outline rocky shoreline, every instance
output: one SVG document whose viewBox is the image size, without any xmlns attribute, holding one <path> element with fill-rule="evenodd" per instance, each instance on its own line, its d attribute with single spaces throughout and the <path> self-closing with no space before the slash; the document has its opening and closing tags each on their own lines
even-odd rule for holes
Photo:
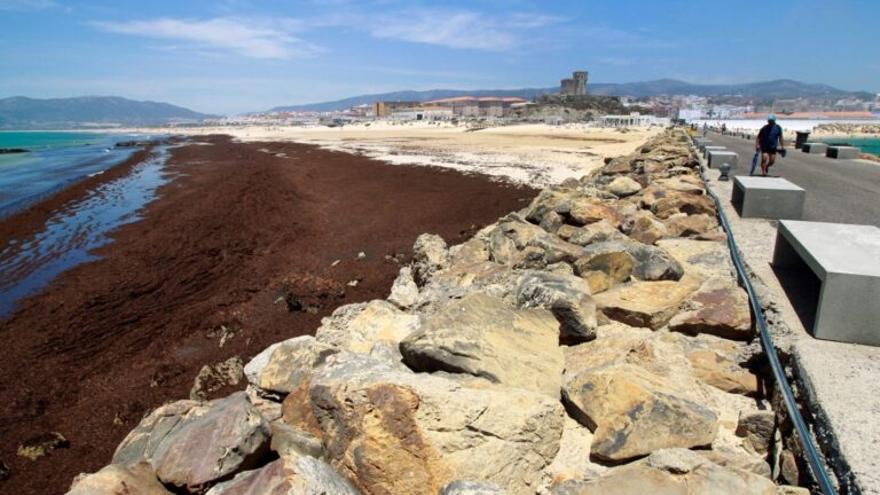
<svg viewBox="0 0 880 495">
<path fill-rule="evenodd" d="M 757 371 L 764 364 L 744 291 L 738 285 L 722 231 L 698 173 L 699 161 L 683 131 L 667 131 L 632 154 L 611 160 L 593 174 L 544 189 L 527 208 L 503 217 L 462 244 L 449 248 L 441 237 L 424 233 L 415 243 L 412 265 L 402 268 L 387 299 L 342 306 L 322 321 L 314 336 L 300 336 L 271 345 L 244 366 L 227 363 L 218 376 L 246 377 L 248 389 L 214 401 L 180 400 L 150 412 L 118 447 L 110 465 L 96 473 L 77 477 L 69 494 L 141 493 L 146 494 L 199 493 L 226 495 L 249 493 L 404 494 L 510 494 L 677 493 L 734 494 L 810 493 L 806 490 L 776 483 L 798 479 L 792 453 L 781 449 L 777 421 Z"/>
</svg>

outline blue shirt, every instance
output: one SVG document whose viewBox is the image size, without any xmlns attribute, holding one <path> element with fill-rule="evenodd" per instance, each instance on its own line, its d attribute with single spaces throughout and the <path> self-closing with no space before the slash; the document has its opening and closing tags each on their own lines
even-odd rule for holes
<svg viewBox="0 0 880 495">
<path fill-rule="evenodd" d="M 781 127 L 777 124 L 770 124 L 768 123 L 759 130 L 758 139 L 759 143 L 762 150 L 775 150 L 783 131 Z"/>
</svg>

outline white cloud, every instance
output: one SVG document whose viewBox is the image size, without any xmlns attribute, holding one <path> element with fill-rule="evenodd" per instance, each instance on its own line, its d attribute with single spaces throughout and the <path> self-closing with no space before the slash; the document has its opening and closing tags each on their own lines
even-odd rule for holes
<svg viewBox="0 0 880 495">
<path fill-rule="evenodd" d="M 351 27 L 369 26 L 369 33 L 375 37 L 427 44 L 459 49 L 469 49 L 487 51 L 507 51 L 525 44 L 525 30 L 540 28 L 558 21 L 555 17 L 520 13 L 498 16 L 492 16 L 470 11 L 453 11 L 438 9 L 418 9 L 383 15 L 380 22 L 358 23 Z"/>
<path fill-rule="evenodd" d="M 186 48 L 202 53 L 214 51 L 232 53 L 251 58 L 264 59 L 287 59 L 313 55 L 319 48 L 290 34 L 300 25 L 296 20 L 290 19 L 271 20 L 237 19 L 221 17 L 207 20 L 190 20 L 167 18 L 121 22 L 97 22 L 93 25 L 109 32 L 173 41 L 176 48 Z"/>
</svg>

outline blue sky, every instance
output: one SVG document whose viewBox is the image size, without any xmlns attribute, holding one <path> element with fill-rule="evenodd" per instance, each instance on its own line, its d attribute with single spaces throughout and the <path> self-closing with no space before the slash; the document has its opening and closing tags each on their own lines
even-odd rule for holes
<svg viewBox="0 0 880 495">
<path fill-rule="evenodd" d="M 223 0 L 77 1 L 47 0 L 0 0 L 0 96 L 54 97 L 98 94 L 164 101 L 207 112 L 230 113 L 268 109 L 277 105 L 312 102 L 400 89 L 549 87 L 576 68 L 589 70 L 592 82 L 629 82 L 667 77 L 706 83 L 743 82 L 783 78 L 831 84 L 846 89 L 880 91 L 880 1 L 627 1 L 503 0 L 426 2 L 389 0 L 357 1 L 338 0 L 274 1 Z"/>
</svg>

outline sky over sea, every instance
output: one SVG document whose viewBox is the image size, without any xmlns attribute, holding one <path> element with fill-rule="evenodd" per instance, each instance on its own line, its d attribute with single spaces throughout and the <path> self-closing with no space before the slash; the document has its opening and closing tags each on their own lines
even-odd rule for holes
<svg viewBox="0 0 880 495">
<path fill-rule="evenodd" d="M 108 1 L 0 0 L 0 96 L 61 97 L 87 95 L 112 95 L 169 102 L 205 112 L 232 113 L 263 110 L 280 105 L 315 102 L 362 94 L 409 89 L 455 88 L 468 89 L 551 87 L 574 69 L 589 70 L 591 82 L 628 82 L 670 77 L 698 83 L 735 83 L 785 78 L 833 85 L 844 89 L 880 92 L 880 1 L 835 0 L 704 2 L 689 1 L 491 0 L 480 1 L 314 0 L 304 1 L 192 0 Z"/>
</svg>

